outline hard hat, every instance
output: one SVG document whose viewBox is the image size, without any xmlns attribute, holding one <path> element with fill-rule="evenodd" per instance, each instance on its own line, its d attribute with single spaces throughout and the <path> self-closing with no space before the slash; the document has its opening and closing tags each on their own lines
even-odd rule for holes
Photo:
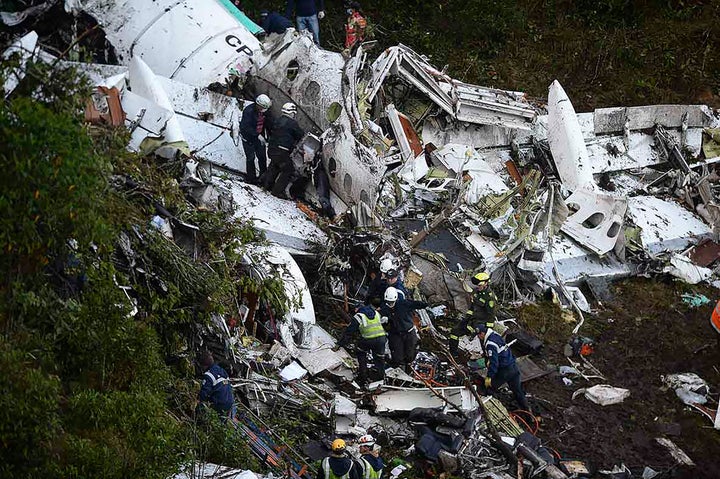
<svg viewBox="0 0 720 479">
<path fill-rule="evenodd" d="M 368 434 L 359 438 L 358 443 L 359 446 L 363 446 L 372 447 L 375 443 L 375 439 L 372 435 Z"/>
<path fill-rule="evenodd" d="M 335 452 L 340 452 L 344 451 L 346 447 L 346 443 L 343 439 L 337 438 L 339 439 L 335 439 L 332 443 L 332 451 Z"/>
<path fill-rule="evenodd" d="M 484 272 L 482 272 L 475 274 L 471 279 L 471 283 L 474 285 L 478 285 L 482 283 L 487 282 L 491 279 L 488 273 Z"/>
<path fill-rule="evenodd" d="M 394 303 L 398 298 L 398 291 L 396 288 L 392 287 L 388 287 L 385 292 L 384 295 L 384 300 L 389 303 Z"/>
<path fill-rule="evenodd" d="M 380 269 L 381 273 L 386 273 L 391 269 L 393 268 L 393 262 L 391 259 L 387 258 L 380 263 Z"/>
<path fill-rule="evenodd" d="M 263 17 L 265 17 L 269 15 L 269 14 L 268 10 L 261 10 L 260 12 L 260 16 Z"/>
<path fill-rule="evenodd" d="M 394 278 L 398 277 L 398 271 L 395 269 L 389 269 L 386 274 L 388 278 Z"/>
<path fill-rule="evenodd" d="M 297 107 L 294 103 L 288 102 L 290 103 L 285 103 L 282 107 L 282 114 L 291 118 L 294 118 L 297 112 Z"/>
<path fill-rule="evenodd" d="M 266 95 L 262 94 L 257 97 L 255 102 L 258 107 L 259 108 L 264 111 L 268 110 L 272 106 L 272 102 L 270 98 Z"/>
</svg>

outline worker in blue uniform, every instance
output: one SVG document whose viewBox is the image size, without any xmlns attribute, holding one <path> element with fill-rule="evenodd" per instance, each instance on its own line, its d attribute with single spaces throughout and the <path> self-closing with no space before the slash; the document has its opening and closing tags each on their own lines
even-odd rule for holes
<svg viewBox="0 0 720 479">
<path fill-rule="evenodd" d="M 199 396 L 200 403 L 208 403 L 212 408 L 216 410 L 221 417 L 231 419 L 235 418 L 236 408 L 233 395 L 232 386 L 230 385 L 228 373 L 222 367 L 215 363 L 214 359 L 211 353 L 207 352 L 201 357 L 201 365 L 204 371 L 202 384 Z"/>
<path fill-rule="evenodd" d="M 517 366 L 515 357 L 509 347 L 500 335 L 483 323 L 479 323 L 476 327 L 477 334 L 480 339 L 486 359 L 487 369 L 487 373 L 484 382 L 485 386 L 491 393 L 498 390 L 502 385 L 507 383 L 521 409 L 526 411 L 530 411 L 522 385 L 520 372 Z"/>
</svg>

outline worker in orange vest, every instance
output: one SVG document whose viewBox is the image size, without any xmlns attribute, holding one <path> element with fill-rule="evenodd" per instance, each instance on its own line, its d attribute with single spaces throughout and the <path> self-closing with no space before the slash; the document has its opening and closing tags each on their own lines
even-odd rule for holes
<svg viewBox="0 0 720 479">
<path fill-rule="evenodd" d="M 345 27 L 346 37 L 345 44 L 345 48 L 351 51 L 356 44 L 364 41 L 366 32 L 367 22 L 362 14 L 360 4 L 357 2 L 351 2 L 347 10 L 348 18 Z"/>
</svg>

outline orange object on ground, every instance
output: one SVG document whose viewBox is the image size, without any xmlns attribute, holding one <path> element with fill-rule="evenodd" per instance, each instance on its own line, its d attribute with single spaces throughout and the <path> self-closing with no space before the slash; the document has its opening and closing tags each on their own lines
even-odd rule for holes
<svg viewBox="0 0 720 479">
<path fill-rule="evenodd" d="M 716 331 L 720 334 L 720 301 L 718 301 L 712 313 L 711 318 L 711 324 Z"/>
</svg>

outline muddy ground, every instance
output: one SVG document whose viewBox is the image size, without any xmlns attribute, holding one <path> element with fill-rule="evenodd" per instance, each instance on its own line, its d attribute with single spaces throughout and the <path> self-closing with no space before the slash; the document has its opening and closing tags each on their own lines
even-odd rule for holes
<svg viewBox="0 0 720 479">
<path fill-rule="evenodd" d="M 708 321 L 714 304 L 692 309 L 684 304 L 681 295 L 688 292 L 703 293 L 713 301 L 717 299 L 717 290 L 691 286 L 667 280 L 633 279 L 616 284 L 612 289 L 616 299 L 603 307 L 596 316 L 587 317 L 581 333 L 596 340 L 595 351 L 588 359 L 604 374 L 609 385 L 630 389 L 632 395 L 621 404 L 602 407 L 581 396 L 572 401 L 572 392 L 589 383 L 579 378 L 570 386 L 565 386 L 557 373 L 525 383 L 527 391 L 537 398 L 532 402 L 541 414 L 542 419 L 538 435 L 564 457 L 583 460 L 600 469 L 610 469 L 615 464 L 623 463 L 640 475 L 645 466 L 668 471 L 661 477 L 720 478 L 720 431 L 714 430 L 709 419 L 684 405 L 671 390 L 664 390 L 660 375 L 693 371 L 709 383 L 715 401 L 720 387 L 720 343 Z M 533 305 L 517 312 L 522 324 L 545 339 L 544 351 L 537 361 L 549 365 L 569 365 L 563 354 L 564 340 L 572 326 L 558 319 L 558 310 L 551 305 Z M 655 442 L 655 437 L 667 437 L 684 450 L 697 465 L 693 468 L 677 466 L 667 450 Z"/>
</svg>

